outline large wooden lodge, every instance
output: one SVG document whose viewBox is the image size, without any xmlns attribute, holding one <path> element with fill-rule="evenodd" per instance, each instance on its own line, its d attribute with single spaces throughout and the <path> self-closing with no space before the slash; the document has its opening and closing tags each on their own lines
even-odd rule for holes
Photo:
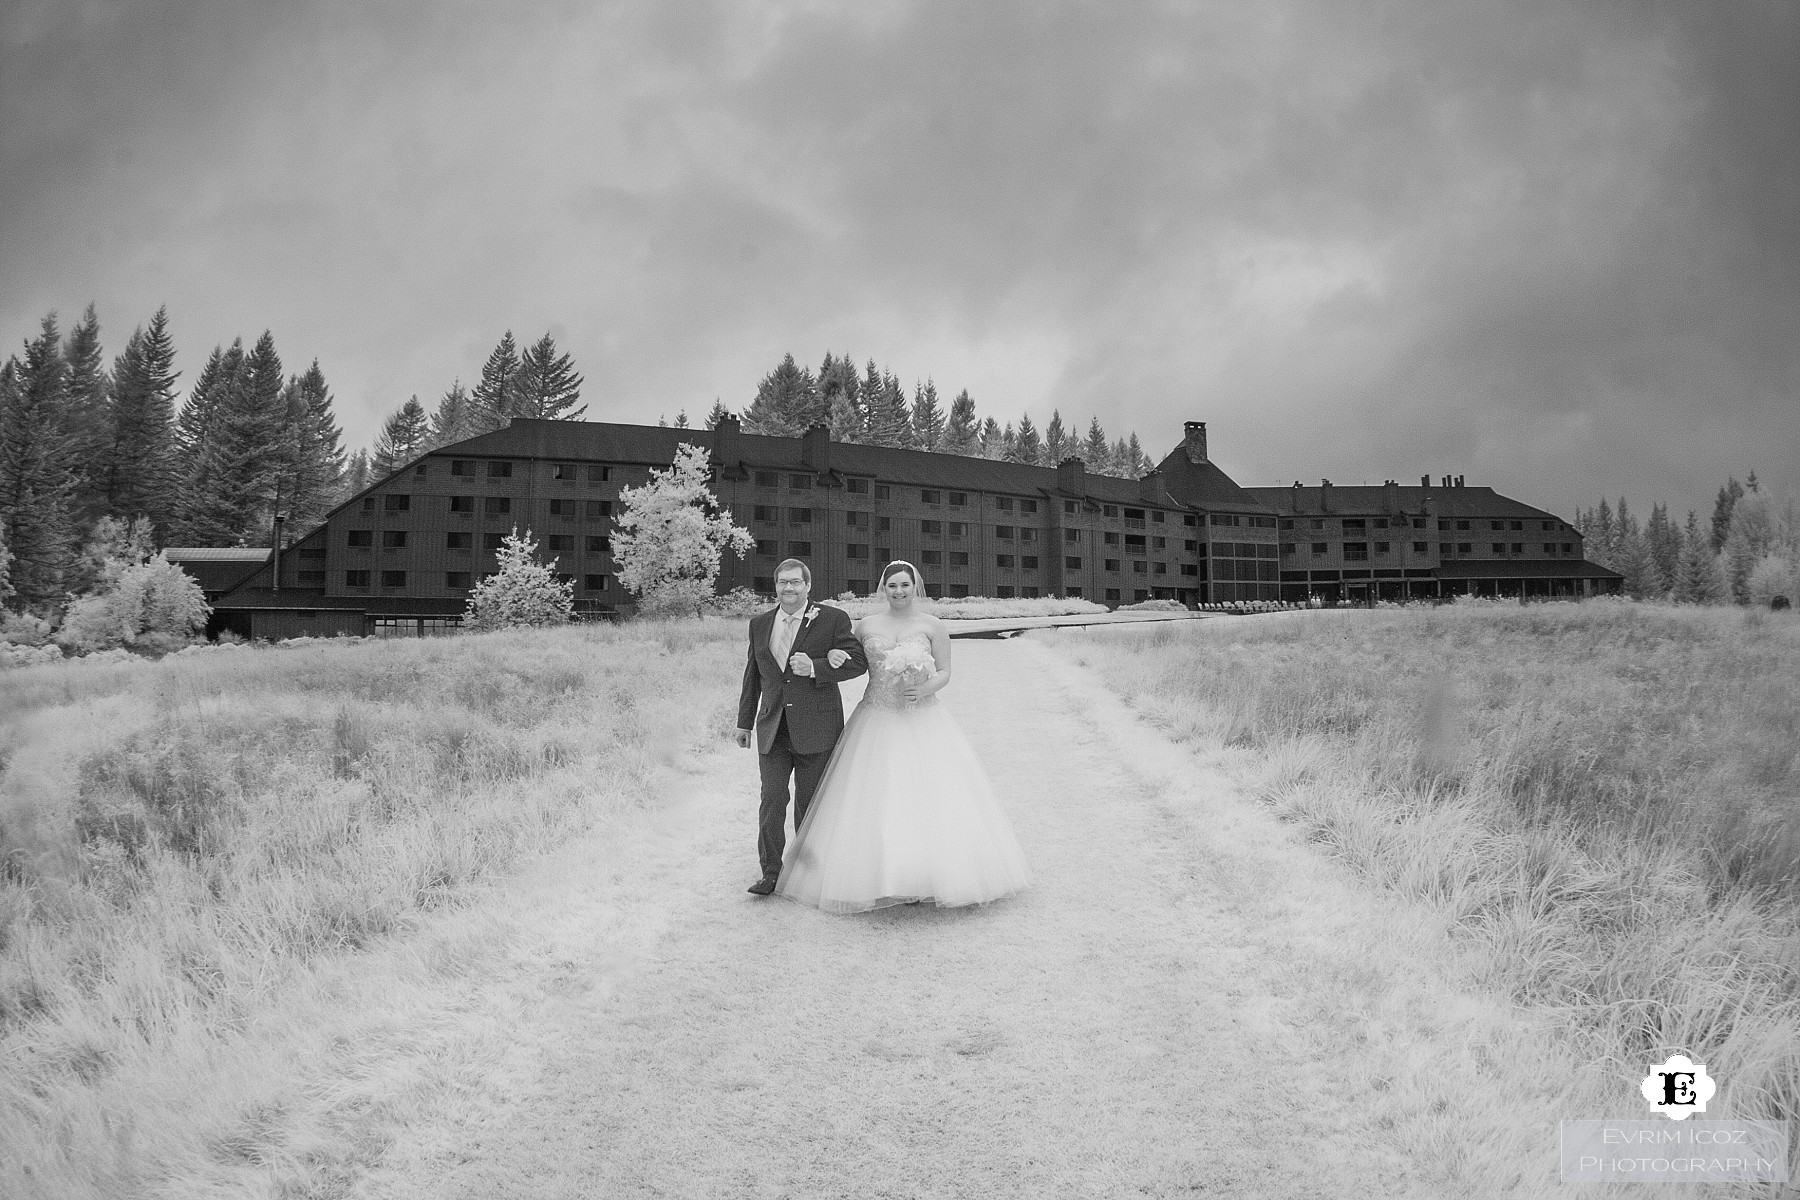
<svg viewBox="0 0 1800 1200">
<path fill-rule="evenodd" d="M 1048 468 L 946 454 L 833 442 L 822 425 L 797 438 L 744 435 L 734 417 L 712 431 L 602 423 L 517 419 L 505 428 L 436 450 L 341 504 L 320 526 L 275 552 L 169 551 L 202 579 L 215 610 L 215 626 L 256 638 L 440 632 L 458 624 L 472 583 L 494 569 L 499 540 L 514 528 L 529 530 L 561 576 L 574 582 L 577 610 L 592 615 L 622 611 L 630 599 L 617 583 L 610 540 L 620 492 L 670 464 L 683 441 L 709 449 L 717 497 L 757 539 L 752 556 L 725 564 L 718 586 L 772 593 L 775 563 L 789 555 L 809 562 L 815 596 L 870 592 L 884 563 L 903 557 L 921 566 L 931 596 L 1082 597 L 1112 605 L 1166 597 L 1183 603 L 1408 600 L 1461 595 L 1571 597 L 1619 590 L 1620 576 L 1583 560 L 1580 534 L 1553 514 L 1449 477 L 1415 486 L 1242 488 L 1209 459 L 1204 422 L 1188 422 L 1184 441 L 1140 481 L 1093 475 L 1076 458 Z"/>
</svg>

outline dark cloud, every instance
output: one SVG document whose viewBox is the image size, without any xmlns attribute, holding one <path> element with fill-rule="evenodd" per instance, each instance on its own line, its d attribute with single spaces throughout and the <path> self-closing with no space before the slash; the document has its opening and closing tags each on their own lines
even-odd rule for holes
<svg viewBox="0 0 1800 1200">
<path fill-rule="evenodd" d="M 112 340 L 167 301 L 190 369 L 213 342 L 271 327 L 290 359 L 321 357 L 357 441 L 403 398 L 473 374 L 500 331 L 560 330 L 587 377 L 591 415 L 635 420 L 742 401 L 780 353 L 852 352 L 975 394 L 984 411 L 1137 429 L 1152 448 L 1173 443 L 1183 418 L 1207 418 L 1219 456 L 1246 482 L 1460 472 L 1565 510 L 1606 490 L 1697 507 L 1729 470 L 1784 480 L 1800 453 L 1799 91 L 1791 86 L 1797 10 L 1770 0 L 1725 6 L 1292 2 L 1284 4 L 758 6 L 739 3 L 534 6 L 172 3 L 19 8 L 1 24 L 0 320 L 22 337 L 42 311 L 98 301 Z"/>
</svg>

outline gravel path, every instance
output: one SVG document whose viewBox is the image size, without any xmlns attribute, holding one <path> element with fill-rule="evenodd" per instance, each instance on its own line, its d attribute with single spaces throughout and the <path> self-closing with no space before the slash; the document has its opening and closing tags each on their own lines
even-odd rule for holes
<svg viewBox="0 0 1800 1200">
<path fill-rule="evenodd" d="M 846 918 L 744 893 L 755 872 L 756 771 L 748 753 L 724 746 L 679 774 L 664 808 L 553 859 L 509 900 L 534 912 L 534 944 L 475 1007 L 510 1013 L 483 1054 L 462 1054 L 452 1080 L 409 1114 L 352 1194 L 376 1197 L 929 1197 L 1434 1195 L 1444 1183 L 1396 1147 L 1390 1115 L 1346 1102 L 1370 1086 L 1367 1014 L 1390 987 L 1365 951 L 1396 935 L 1380 905 L 1053 651 L 1027 640 L 956 643 L 956 679 L 943 695 L 982 753 L 1039 879 L 1032 891 L 981 909 L 907 907 Z"/>
</svg>

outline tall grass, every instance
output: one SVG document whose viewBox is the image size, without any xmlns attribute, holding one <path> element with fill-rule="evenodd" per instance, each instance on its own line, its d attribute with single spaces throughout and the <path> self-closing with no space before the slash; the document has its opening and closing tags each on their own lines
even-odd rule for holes
<svg viewBox="0 0 1800 1200">
<path fill-rule="evenodd" d="M 0 710 L 0 1195 L 135 1194 L 156 1171 L 157 1145 L 224 1116 L 225 1099 L 144 1088 L 143 1079 L 188 1077 L 256 1026 L 312 964 L 405 937 L 433 910 L 462 903 L 474 885 L 648 795 L 657 766 L 729 733 L 742 622 L 687 622 L 269 650 L 85 668 L 51 665 L 9 671 Z"/>
<path fill-rule="evenodd" d="M 1178 737 L 1245 751 L 1236 756 L 1261 798 L 1375 882 L 1443 907 L 1480 949 L 1486 984 L 1553 1015 L 1593 1071 L 1586 1102 L 1678 1049 L 1725 1081 L 1708 1115 L 1800 1117 L 1800 620 L 1783 614 L 1592 601 L 1583 605 L 1462 605 L 1420 610 L 1302 612 L 1261 618 L 1049 635 Z"/>
</svg>

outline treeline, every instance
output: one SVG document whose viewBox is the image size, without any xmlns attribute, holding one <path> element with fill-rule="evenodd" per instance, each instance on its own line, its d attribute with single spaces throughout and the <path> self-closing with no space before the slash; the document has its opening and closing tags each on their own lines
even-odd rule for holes
<svg viewBox="0 0 1800 1200">
<path fill-rule="evenodd" d="M 1584 537 L 1586 558 L 1623 574 L 1625 592 L 1634 598 L 1668 600 L 1680 603 L 1766 605 L 1777 595 L 1794 602 L 1800 577 L 1800 514 L 1791 500 L 1778 511 L 1752 470 L 1744 482 L 1731 478 L 1720 490 L 1709 523 L 1690 510 L 1684 523 L 1672 520 L 1665 505 L 1654 505 L 1649 518 L 1641 523 L 1622 496 L 1615 509 L 1603 498 L 1594 509 L 1578 510 L 1575 523 Z"/>
<path fill-rule="evenodd" d="M 759 383 L 755 397 L 740 418 L 745 432 L 776 436 L 798 436 L 814 423 L 828 424 L 836 441 L 950 453 L 1051 467 L 1068 457 L 1081 457 L 1090 472 L 1137 479 L 1151 467 L 1135 432 L 1110 443 L 1097 417 L 1091 419 L 1085 434 L 1065 426 L 1058 410 L 1041 432 L 1027 413 L 1003 426 L 992 416 L 980 417 L 966 388 L 946 405 L 930 379 L 915 384 L 910 401 L 900 380 L 870 359 L 860 374 L 852 357 L 827 354 L 817 372 L 796 363 L 791 353 Z M 728 410 L 717 401 L 704 422 L 710 430 Z M 688 420 L 683 412 L 674 423 L 684 427 Z"/>
</svg>

